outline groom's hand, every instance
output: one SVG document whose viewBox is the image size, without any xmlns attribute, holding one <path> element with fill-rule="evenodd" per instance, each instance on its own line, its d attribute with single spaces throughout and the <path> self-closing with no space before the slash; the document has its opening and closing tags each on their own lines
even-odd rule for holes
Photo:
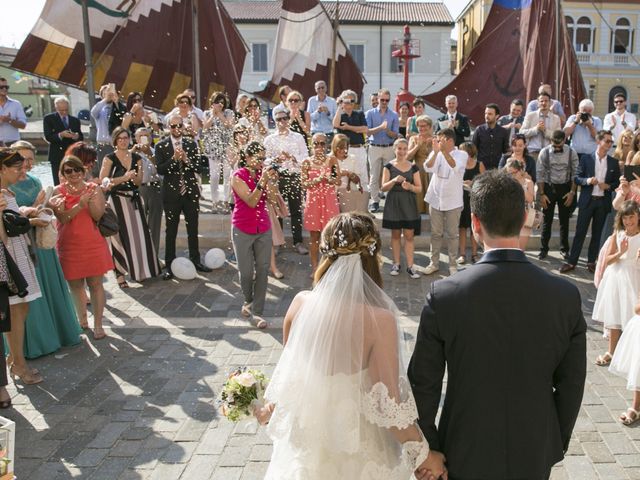
<svg viewBox="0 0 640 480">
<path fill-rule="evenodd" d="M 418 480 L 436 480 L 441 478 L 444 480 L 448 480 L 448 473 L 445 466 L 446 458 L 442 453 L 432 450 L 431 450 L 427 458 L 416 470 L 415 475 Z"/>
</svg>

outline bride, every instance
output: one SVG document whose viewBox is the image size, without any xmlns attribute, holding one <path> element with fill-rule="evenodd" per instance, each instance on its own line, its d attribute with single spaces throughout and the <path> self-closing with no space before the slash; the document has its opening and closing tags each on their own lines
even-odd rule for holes
<svg viewBox="0 0 640 480">
<path fill-rule="evenodd" d="M 314 290 L 298 293 L 284 318 L 284 350 L 265 394 L 267 404 L 255 412 L 261 423 L 268 423 L 267 431 L 274 443 L 271 461 L 265 478 L 270 480 L 383 479 L 407 480 L 414 474 L 419 479 L 436 479 L 446 474 L 443 454 L 431 451 L 417 424 L 417 410 L 399 350 L 400 337 L 396 320 L 398 312 L 392 300 L 383 292 L 379 256 L 381 241 L 372 219 L 362 213 L 346 213 L 334 217 L 323 230 L 321 241 L 322 260 L 316 272 Z"/>
</svg>

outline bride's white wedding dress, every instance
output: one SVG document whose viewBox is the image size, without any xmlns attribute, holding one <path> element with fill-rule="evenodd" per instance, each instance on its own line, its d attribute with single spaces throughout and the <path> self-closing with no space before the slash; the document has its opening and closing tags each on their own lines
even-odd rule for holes
<svg viewBox="0 0 640 480">
<path fill-rule="evenodd" d="M 294 320 L 287 343 L 265 394 L 266 399 L 276 405 L 267 430 L 274 443 L 271 462 L 265 478 L 271 480 L 296 480 L 361 479 L 408 480 L 428 454 L 428 447 L 417 426 L 417 408 L 398 353 L 399 341 L 395 305 L 362 269 L 359 254 L 339 257 L 325 274 L 313 291 L 305 293 L 302 306 Z"/>
</svg>

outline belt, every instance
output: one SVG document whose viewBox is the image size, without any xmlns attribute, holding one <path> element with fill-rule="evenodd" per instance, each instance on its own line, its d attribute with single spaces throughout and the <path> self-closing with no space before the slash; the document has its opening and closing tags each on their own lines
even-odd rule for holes
<svg viewBox="0 0 640 480">
<path fill-rule="evenodd" d="M 372 146 L 384 148 L 393 146 L 393 144 L 371 144 Z"/>
<path fill-rule="evenodd" d="M 355 145 L 349 145 L 350 148 L 360 148 L 364 146 L 363 144 L 359 144 Z"/>
</svg>

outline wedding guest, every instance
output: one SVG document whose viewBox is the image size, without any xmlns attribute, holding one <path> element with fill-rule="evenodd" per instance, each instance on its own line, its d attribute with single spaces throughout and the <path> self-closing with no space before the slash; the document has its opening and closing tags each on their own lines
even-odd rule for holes
<svg viewBox="0 0 640 480">
<path fill-rule="evenodd" d="M 508 160 L 511 158 L 518 160 L 523 166 L 525 172 L 535 183 L 537 178 L 536 161 L 528 152 L 526 138 L 523 134 L 515 134 L 510 143 L 511 148 L 510 152 L 503 154 L 497 167 L 500 169 L 504 168 Z"/>
<path fill-rule="evenodd" d="M 328 144 L 331 142 L 333 135 L 333 126 L 332 122 L 336 114 L 337 108 L 337 104 L 335 99 L 327 95 L 327 87 L 325 81 L 320 80 L 315 82 L 315 90 L 317 95 L 310 97 L 307 106 L 307 110 L 310 115 L 311 123 L 311 134 L 320 133 L 324 133 Z"/>
<path fill-rule="evenodd" d="M 592 315 L 592 319 L 603 323 L 609 334 L 608 351 L 596 358 L 596 364 L 600 366 L 608 365 L 615 353 L 618 341 L 628 322 L 634 316 L 634 310 L 640 290 L 640 264 L 637 259 L 640 249 L 640 206 L 635 201 L 631 200 L 625 202 L 616 215 L 614 231 L 605 260 L 606 266 L 601 280 L 599 284 Z"/>
<path fill-rule="evenodd" d="M 607 114 L 604 119 L 603 128 L 612 132 L 613 139 L 616 140 L 622 133 L 625 130 L 635 131 L 637 122 L 636 116 L 628 111 L 626 110 L 627 100 L 626 95 L 622 93 L 618 93 L 614 95 L 614 102 L 615 110 Z"/>
<path fill-rule="evenodd" d="M 424 165 L 425 172 L 433 174 L 424 200 L 429 203 L 429 211 L 431 222 L 431 263 L 424 271 L 425 275 L 429 275 L 439 271 L 440 254 L 443 237 L 446 233 L 449 259 L 449 272 L 453 275 L 457 270 L 455 256 L 458 252 L 459 217 L 463 207 L 463 179 L 468 157 L 467 153 L 455 147 L 456 133 L 452 128 L 446 128 L 437 133 L 437 140 L 433 140 L 433 150 Z"/>
<path fill-rule="evenodd" d="M 518 134 L 524 120 L 524 116 L 523 112 L 524 108 L 524 102 L 520 99 L 514 99 L 510 105 L 510 114 L 499 117 L 497 124 L 501 126 L 509 131 L 509 142 L 511 143 L 514 137 Z"/>
<path fill-rule="evenodd" d="M 66 156 L 61 163 L 60 175 L 64 182 L 54 190 L 50 203 L 58 220 L 58 232 L 57 249 L 65 279 L 68 281 L 80 324 L 84 328 L 88 328 L 85 283 L 89 287 L 94 324 L 93 338 L 97 340 L 106 337 L 102 324 L 103 313 L 106 302 L 106 298 L 103 285 L 104 275 L 115 267 L 106 240 L 102 235 L 97 225 L 105 211 L 105 199 L 101 189 L 97 184 L 84 182 L 84 166 L 77 157 Z"/>
<path fill-rule="evenodd" d="M 558 207 L 558 215 L 560 227 L 560 253 L 566 258 L 569 253 L 569 220 L 574 208 L 577 186 L 573 179 L 577 173 L 579 161 L 577 153 L 569 146 L 565 144 L 565 132 L 558 130 L 552 134 L 552 144 L 542 149 L 539 155 L 537 167 L 538 191 L 538 202 L 543 211 L 544 216 L 541 233 L 541 245 L 538 258 L 542 260 L 547 257 L 548 253 L 556 204 Z"/>
<path fill-rule="evenodd" d="M 349 152 L 355 159 L 358 164 L 362 163 L 366 164 L 367 158 L 366 140 L 365 136 L 368 130 L 365 114 L 362 110 L 355 110 L 358 98 L 356 93 L 351 90 L 344 90 L 338 100 L 338 108 L 335 116 L 333 120 L 333 125 L 337 133 L 346 135 L 349 140 Z M 364 182 L 368 185 L 368 177 Z"/>
<path fill-rule="evenodd" d="M 468 158 L 463 179 L 463 208 L 460 216 L 459 225 L 459 256 L 455 262 L 459 265 L 466 264 L 466 247 L 467 231 L 470 231 L 471 255 L 471 261 L 474 265 L 478 259 L 477 255 L 478 245 L 471 229 L 471 218 L 470 193 L 474 178 L 485 171 L 484 165 L 477 160 L 477 149 L 473 143 L 469 142 L 465 142 L 458 147 L 463 151 L 467 153 Z"/>
<path fill-rule="evenodd" d="M 0 76 L 0 107 L 1 111 L 0 118 L 0 146 L 9 146 L 20 139 L 20 134 L 19 129 L 24 129 L 27 124 L 27 119 L 22 104 L 17 100 L 8 96 L 10 86 L 6 78 Z"/>
<path fill-rule="evenodd" d="M 265 119 L 261 118 L 261 113 L 260 104 L 257 98 L 253 97 L 247 101 L 243 116 L 238 123 L 248 128 L 250 133 L 250 141 L 257 141 L 262 142 L 268 134 L 268 131 Z"/>
<path fill-rule="evenodd" d="M 165 118 L 168 120 L 175 115 L 179 116 L 183 125 L 183 135 L 194 139 L 198 139 L 198 134 L 202 126 L 202 122 L 200 117 L 194 109 L 194 104 L 192 98 L 187 93 L 183 93 L 176 96 L 175 101 L 175 107 Z"/>
<path fill-rule="evenodd" d="M 204 146 L 204 151 L 208 158 L 212 205 L 213 213 L 229 214 L 227 203 L 230 193 L 230 179 L 231 169 L 227 157 L 227 150 L 231 139 L 235 117 L 233 111 L 227 107 L 228 101 L 225 94 L 221 92 L 214 92 L 210 98 L 210 109 L 205 112 L 203 127 L 201 136 Z M 221 194 L 219 187 L 222 176 L 223 190 Z"/>
<path fill-rule="evenodd" d="M 341 213 L 352 211 L 358 211 L 365 212 L 367 208 L 369 196 L 368 174 L 367 169 L 366 157 L 357 156 L 352 154 L 350 150 L 349 139 L 346 135 L 338 133 L 334 135 L 331 145 L 331 156 L 336 159 L 338 164 L 341 178 L 341 183 L 338 188 L 338 192 L 339 206 Z"/>
<path fill-rule="evenodd" d="M 428 207 L 424 199 L 429 183 L 429 177 L 424 168 L 424 163 L 428 157 L 432 150 L 433 136 L 433 123 L 430 117 L 423 115 L 416 118 L 415 121 L 417 128 L 417 135 L 413 135 L 409 140 L 408 154 L 407 158 L 412 161 L 418 167 L 421 181 L 421 192 L 416 195 L 416 203 L 419 214 L 427 213 Z"/>
<path fill-rule="evenodd" d="M 301 171 L 301 182 L 306 191 L 306 201 L 304 211 L 304 228 L 310 233 L 309 250 L 310 259 L 312 270 L 312 277 L 318 265 L 320 234 L 330 219 L 339 214 L 338 200 L 336 187 L 340 182 L 340 172 L 337 160 L 333 157 L 327 157 L 325 153 L 326 145 L 326 135 L 318 133 L 312 136 L 313 155 L 302 162 Z"/>
<path fill-rule="evenodd" d="M 55 99 L 54 103 L 55 111 L 44 116 L 43 121 L 43 132 L 46 140 L 49 144 L 48 153 L 48 160 L 50 163 L 54 185 L 59 183 L 58 173 L 60 163 L 66 150 L 72 143 L 83 140 L 83 135 L 81 129 L 80 121 L 77 117 L 70 115 L 69 108 L 69 102 L 66 97 L 60 96 Z"/>
<path fill-rule="evenodd" d="M 398 108 L 399 134 L 401 136 L 404 138 L 407 138 L 407 132 L 409 116 L 410 108 L 408 102 L 401 102 Z"/>
<path fill-rule="evenodd" d="M 537 109 L 527 113 L 519 132 L 524 135 L 527 140 L 529 153 L 536 161 L 540 151 L 551 143 L 551 138 L 554 131 L 561 130 L 561 121 L 560 117 L 551 111 L 551 99 L 549 93 L 544 91 L 538 95 Z"/>
<path fill-rule="evenodd" d="M 143 128 L 151 125 L 151 119 L 149 113 L 145 111 L 144 107 L 142 94 L 139 92 L 132 92 L 128 94 L 126 105 L 127 113 L 124 115 L 121 126 L 130 133 L 131 138 L 134 138 L 135 133 L 139 128 Z"/>
<path fill-rule="evenodd" d="M 171 263 L 176 257 L 176 240 L 181 213 L 184 215 L 188 239 L 189 257 L 198 272 L 211 272 L 212 270 L 201 263 L 200 257 L 198 235 L 198 220 L 200 191 L 196 175 L 200 171 L 197 145 L 193 139 L 183 136 L 183 124 L 181 115 L 172 115 L 169 119 L 170 135 L 157 144 L 155 151 L 158 174 L 163 175 L 162 194 L 166 225 L 165 230 L 165 264 L 166 270 L 163 276 L 163 280 L 170 280 L 174 278 L 171 268 Z"/>
<path fill-rule="evenodd" d="M 104 158 L 99 178 L 102 182 L 107 178 L 109 182 L 109 193 L 108 202 L 118 218 L 119 232 L 110 237 L 110 242 L 114 261 L 116 278 L 119 287 L 123 289 L 129 287 L 124 275 L 128 273 L 133 281 L 141 282 L 148 278 L 157 277 L 160 273 L 160 267 L 155 249 L 152 242 L 151 237 L 139 191 L 143 176 L 142 160 L 139 154 L 129 150 L 130 135 L 123 127 L 119 127 L 114 130 L 112 138 L 115 151 Z"/>
<path fill-rule="evenodd" d="M 143 204 L 143 210 L 149 229 L 152 241 L 156 254 L 158 254 L 160 246 L 160 235 L 163 209 L 161 188 L 162 184 L 162 179 L 157 170 L 155 155 L 151 142 L 152 134 L 148 128 L 139 128 L 135 133 L 135 143 L 132 149 L 132 153 L 136 153 L 140 156 L 142 163 L 142 182 L 139 187 L 139 191 Z"/>
<path fill-rule="evenodd" d="M 424 115 L 425 105 L 424 101 L 420 98 L 416 98 L 412 103 L 413 107 L 414 115 L 408 118 L 408 123 L 407 132 L 408 138 L 419 133 L 419 130 L 417 124 L 417 120 L 420 116 Z"/>
<path fill-rule="evenodd" d="M 26 226 L 26 230 L 18 229 L 11 235 L 6 234 L 5 245 L 9 254 L 17 266 L 27 284 L 28 293 L 24 296 L 13 296 L 9 298 L 11 321 L 11 330 L 4 333 L 9 346 L 10 354 L 13 363 L 9 365 L 10 374 L 14 380 L 16 376 L 25 384 L 36 384 L 43 381 L 41 374 L 29 368 L 24 355 L 25 321 L 29 311 L 30 303 L 42 296 L 40 287 L 29 251 L 27 234 L 29 227 L 29 222 L 33 226 L 46 226 L 47 222 L 37 218 L 30 218 Z M 23 157 L 15 151 L 8 149 L 0 151 L 0 204 L 5 203 L 5 207 L 3 212 L 4 230 L 8 230 L 4 216 L 9 209 L 17 213 L 17 218 L 25 218 L 18 213 L 19 209 L 15 196 L 9 188 L 18 182 L 26 167 Z"/>
<path fill-rule="evenodd" d="M 293 90 L 287 95 L 286 102 L 290 118 L 289 127 L 291 131 L 301 134 L 304 138 L 305 144 L 309 147 L 310 132 L 311 126 L 311 117 L 309 112 L 305 111 L 303 104 L 304 102 L 304 98 L 300 92 Z"/>
<path fill-rule="evenodd" d="M 454 95 L 447 95 L 445 99 L 446 113 L 437 119 L 434 131 L 437 135 L 441 130 L 449 128 L 454 130 L 456 136 L 455 139 L 455 145 L 456 147 L 463 143 L 470 134 L 470 127 L 468 117 L 462 114 L 457 111 L 458 105 L 458 98 Z"/>
<path fill-rule="evenodd" d="M 479 126 L 475 129 L 471 140 L 478 150 L 478 160 L 488 169 L 498 168 L 501 156 L 509 151 L 509 141 L 510 131 L 497 124 L 497 122 L 500 112 L 499 106 L 493 102 L 486 105 L 484 115 L 485 123 Z"/>
<path fill-rule="evenodd" d="M 276 182 L 277 174 L 273 168 L 262 169 L 266 158 L 264 146 L 257 142 L 250 142 L 245 151 L 245 166 L 238 169 L 233 175 L 232 184 L 235 205 L 232 215 L 233 244 L 238 266 L 241 287 L 244 297 L 244 303 L 241 309 L 241 314 L 249 318 L 253 325 L 260 329 L 267 328 L 268 324 L 262 316 L 266 295 L 270 253 L 272 246 L 270 221 L 266 205 L 270 184 Z"/>
<path fill-rule="evenodd" d="M 93 174 L 96 178 L 99 173 L 103 158 L 108 154 L 113 152 L 113 147 L 111 143 L 111 131 L 109 127 L 109 121 L 114 105 L 118 103 L 118 97 L 117 92 L 108 85 L 104 85 L 100 88 L 99 93 L 101 100 L 97 102 L 91 110 L 91 116 L 96 124 L 97 163 L 94 169 Z"/>
<path fill-rule="evenodd" d="M 395 158 L 384 166 L 381 190 L 388 193 L 384 207 L 382 224 L 383 228 L 391 229 L 391 239 L 393 258 L 394 262 L 391 268 L 390 274 L 396 276 L 401 272 L 401 247 L 402 237 L 404 237 L 404 249 L 407 265 L 406 271 L 413 280 L 421 277 L 414 265 L 414 235 L 420 235 L 421 229 L 421 218 L 418 212 L 414 196 L 421 192 L 420 174 L 417 166 L 407 160 L 408 144 L 407 139 L 399 138 L 394 143 Z"/>
<path fill-rule="evenodd" d="M 609 367 L 610 372 L 627 379 L 627 389 L 633 391 L 633 399 L 630 407 L 618 417 L 624 426 L 630 426 L 637 422 L 640 418 L 640 301 L 635 305 L 635 316 L 628 321 L 625 329 L 621 336 Z"/>
<path fill-rule="evenodd" d="M 301 165 L 304 159 L 308 157 L 308 149 L 303 136 L 289 129 L 290 116 L 286 111 L 278 111 L 274 116 L 277 131 L 264 139 L 264 145 L 267 157 L 270 161 L 279 165 L 279 190 L 287 203 L 291 219 L 291 228 L 294 249 L 301 255 L 307 254 L 309 250 L 303 245 L 302 226 L 302 212 L 303 192 L 301 182 Z"/>
<path fill-rule="evenodd" d="M 506 170 L 523 188 L 525 196 L 525 212 L 529 213 L 529 210 L 534 208 L 533 203 L 535 197 L 534 194 L 534 184 L 532 180 L 526 176 L 522 163 L 515 159 L 510 159 L 505 167 Z M 521 228 L 520 235 L 519 246 L 521 250 L 525 251 L 527 246 L 528 240 L 531 234 L 532 227 L 525 222 Z"/>
<path fill-rule="evenodd" d="M 30 303 L 25 323 L 25 333 L 24 354 L 26 358 L 34 358 L 51 353 L 64 346 L 77 345 L 80 341 L 80 329 L 73 304 L 56 250 L 52 248 L 39 248 L 37 244 L 32 244 L 32 250 L 36 256 L 35 273 L 43 295 Z M 22 213 L 30 218 L 38 218 L 47 213 L 41 211 L 45 197 L 40 179 L 28 172 L 32 169 L 36 150 L 33 145 L 25 141 L 17 141 L 12 146 L 25 160 L 24 167 L 17 182 L 9 187 Z"/>
<path fill-rule="evenodd" d="M 284 85 L 278 88 L 278 95 L 281 102 L 273 108 L 271 112 L 272 117 L 275 122 L 275 116 L 280 112 L 289 112 L 287 104 L 287 98 L 292 89 L 288 85 Z"/>
<path fill-rule="evenodd" d="M 237 122 L 242 118 L 245 111 L 245 108 L 250 98 L 248 94 L 243 93 L 239 93 L 236 99 L 234 111 L 235 117 Z"/>
<path fill-rule="evenodd" d="M 627 154 L 625 160 L 625 165 L 640 165 L 640 131 L 633 135 L 633 138 L 630 151 Z M 625 130 L 620 136 L 620 138 L 625 138 L 625 133 L 629 130 Z"/>
<path fill-rule="evenodd" d="M 97 151 L 94 146 L 87 142 L 82 141 L 80 142 L 76 142 L 68 147 L 64 156 L 74 156 L 80 159 L 85 168 L 85 181 L 90 182 L 99 183 L 98 175 L 93 176 L 93 173 L 97 164 Z"/>
</svg>

